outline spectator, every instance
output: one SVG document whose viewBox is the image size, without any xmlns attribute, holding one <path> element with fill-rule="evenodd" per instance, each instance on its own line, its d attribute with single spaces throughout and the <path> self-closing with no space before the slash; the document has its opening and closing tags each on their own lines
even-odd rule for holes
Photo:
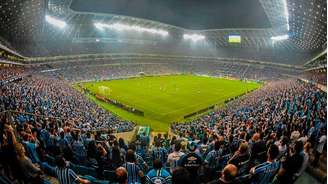
<svg viewBox="0 0 328 184">
<path fill-rule="evenodd" d="M 110 166 L 114 169 L 118 167 L 123 164 L 124 160 L 124 156 L 121 150 L 117 141 L 115 140 L 113 143 L 113 145 L 110 150 L 108 154 L 110 155 L 108 156 L 112 165 Z"/>
<path fill-rule="evenodd" d="M 220 178 L 217 180 L 210 182 L 210 184 L 235 184 L 238 182 L 235 179 L 238 173 L 238 170 L 236 166 L 232 164 L 228 164 L 228 165 L 224 167 L 223 171 Z"/>
<path fill-rule="evenodd" d="M 74 133 L 73 135 L 72 150 L 73 154 L 74 162 L 78 164 L 85 164 L 87 159 L 87 155 L 86 150 L 83 144 L 79 139 L 78 137 L 78 133 Z"/>
<path fill-rule="evenodd" d="M 252 175 L 252 184 L 262 184 L 271 183 L 274 177 L 277 173 L 280 167 L 280 162 L 276 160 L 276 159 L 279 154 L 279 150 L 277 146 L 273 144 L 270 147 L 268 150 L 267 155 L 267 161 L 254 167 L 250 170 L 250 174 Z"/>
<path fill-rule="evenodd" d="M 179 162 L 179 165 L 187 169 L 190 174 L 191 180 L 192 178 L 193 183 L 197 183 L 198 181 L 197 172 L 201 165 L 202 165 L 202 161 L 201 157 L 197 154 L 195 153 L 196 149 L 196 143 L 192 142 L 188 145 L 188 148 L 190 152 L 182 157 L 181 158 Z"/>
<path fill-rule="evenodd" d="M 116 180 L 118 184 L 128 184 L 128 175 L 127 170 L 123 167 L 119 167 L 115 170 Z"/>
<path fill-rule="evenodd" d="M 24 179 L 26 182 L 37 183 L 42 183 L 42 179 L 41 178 L 42 172 L 39 166 L 35 164 L 33 164 L 29 158 L 25 155 L 25 150 L 23 145 L 19 143 L 18 142 L 15 146 L 16 148 L 17 158 L 20 169 L 21 170 L 24 177 Z"/>
<path fill-rule="evenodd" d="M 266 146 L 265 142 L 261 139 L 261 137 L 260 133 L 255 133 L 252 138 L 253 143 L 251 149 L 251 154 L 250 159 L 252 163 L 256 165 L 257 164 L 264 162 L 266 158 L 265 159 L 266 153 Z"/>
<path fill-rule="evenodd" d="M 29 158 L 31 158 L 32 163 L 39 163 L 40 161 L 39 157 L 37 153 L 37 147 L 36 143 L 33 143 L 32 141 L 33 137 L 29 134 L 25 134 L 23 137 L 23 142 L 26 148 L 26 150 L 29 156 Z"/>
<path fill-rule="evenodd" d="M 175 168 L 172 174 L 172 183 L 175 184 L 193 184 L 192 178 L 191 178 L 190 174 L 186 168 L 182 167 L 179 167 L 179 166 Z"/>
<path fill-rule="evenodd" d="M 71 146 L 70 145 L 68 141 L 67 140 L 66 138 L 65 140 L 65 135 L 64 131 L 60 131 L 59 136 L 60 134 L 60 137 L 58 141 L 57 142 L 57 146 L 59 149 L 61 154 L 65 155 L 69 155 L 72 154 Z"/>
<path fill-rule="evenodd" d="M 167 150 L 163 147 L 162 146 L 161 140 L 163 140 L 159 137 L 155 142 L 155 146 L 152 151 L 152 159 L 153 161 L 157 159 L 160 159 L 162 163 L 166 164 L 167 156 Z M 161 135 L 160 133 L 159 135 Z"/>
<path fill-rule="evenodd" d="M 315 150 L 315 158 L 313 162 L 313 165 L 317 167 L 318 165 L 319 159 L 322 154 L 324 150 L 325 144 L 326 146 L 327 138 L 326 133 L 326 129 L 322 129 L 321 133 L 320 131 L 320 136 L 318 144 Z"/>
<path fill-rule="evenodd" d="M 98 162 L 100 165 L 101 159 L 101 154 L 98 150 L 96 143 L 94 140 L 90 140 L 92 141 L 88 141 L 87 150 L 87 162 L 91 164 L 92 165 L 98 165 Z"/>
<path fill-rule="evenodd" d="M 124 151 L 127 151 L 128 147 L 125 143 L 123 138 L 119 138 L 118 142 L 119 144 L 120 149 L 124 149 Z"/>
<path fill-rule="evenodd" d="M 215 171 L 215 170 L 219 168 L 220 160 L 221 157 L 223 152 L 222 145 L 223 147 L 223 142 L 218 140 L 216 142 L 215 140 L 214 150 L 210 151 L 207 155 L 205 159 L 205 163 L 209 165 L 209 169 L 210 167 L 214 173 Z"/>
<path fill-rule="evenodd" d="M 279 153 L 278 158 L 281 158 L 282 156 L 286 156 L 288 149 L 287 142 L 288 144 L 288 138 L 285 136 L 283 136 L 280 141 L 275 144 L 277 145 L 279 149 Z"/>
<path fill-rule="evenodd" d="M 146 176 L 146 179 L 147 183 L 152 184 L 170 184 L 171 182 L 171 177 L 170 173 L 163 168 L 163 166 L 160 160 L 158 159 L 156 159 L 153 163 L 153 169 L 150 170 Z"/>
<path fill-rule="evenodd" d="M 76 182 L 78 182 L 84 184 L 88 184 L 91 183 L 87 180 L 81 178 L 75 174 L 75 172 L 67 167 L 67 164 L 63 156 L 57 156 L 55 161 L 56 163 L 56 167 L 54 168 L 54 172 L 60 184 L 72 184 Z"/>
<path fill-rule="evenodd" d="M 303 161 L 302 166 L 299 171 L 295 174 L 295 178 L 299 177 L 305 170 L 307 168 L 309 161 L 309 156 L 311 147 L 311 143 L 310 142 L 306 142 L 304 146 L 304 150 L 302 154 L 303 154 L 303 159 L 304 157 Z"/>
<path fill-rule="evenodd" d="M 181 150 L 181 143 L 179 141 L 175 141 L 176 143 L 174 145 L 174 151 L 168 155 L 167 163 L 169 164 L 171 173 L 173 173 L 173 169 L 178 166 L 178 162 L 182 156 L 183 157 L 185 154 L 179 150 Z"/>
<path fill-rule="evenodd" d="M 303 163 L 304 157 L 302 153 L 303 149 L 303 142 L 299 141 L 298 140 L 295 144 L 293 149 L 292 149 L 290 154 L 291 154 L 286 160 L 286 161 L 282 163 L 282 167 L 280 169 L 278 173 L 278 179 L 279 183 L 288 183 L 293 184 L 295 181 L 296 180 L 295 175 L 301 168 Z"/>
<path fill-rule="evenodd" d="M 141 183 L 141 181 L 144 177 L 144 174 L 140 168 L 136 165 L 136 161 L 135 154 L 133 150 L 129 149 L 126 154 L 126 161 L 123 165 L 123 167 L 127 170 L 128 174 L 128 183 Z"/>
<path fill-rule="evenodd" d="M 247 170 L 249 165 L 249 160 L 250 156 L 248 150 L 248 143 L 246 142 L 242 143 L 241 143 L 238 150 L 236 151 L 232 157 L 228 162 L 229 164 L 233 164 L 233 165 L 237 166 L 238 170 L 238 174 L 244 174 Z"/>
<path fill-rule="evenodd" d="M 130 143 L 128 148 L 134 151 L 136 159 L 136 164 L 141 168 L 143 172 L 146 172 L 148 170 L 148 166 L 146 162 L 144 160 L 140 155 L 136 153 L 136 147 L 134 143 Z"/>
</svg>

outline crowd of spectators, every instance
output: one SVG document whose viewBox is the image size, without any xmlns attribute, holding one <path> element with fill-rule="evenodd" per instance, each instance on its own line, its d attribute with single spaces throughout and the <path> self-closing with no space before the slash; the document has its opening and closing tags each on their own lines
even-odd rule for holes
<svg viewBox="0 0 328 184">
<path fill-rule="evenodd" d="M 61 77 L 69 81 L 78 81 L 99 80 L 114 79 L 128 77 L 132 77 L 137 76 L 141 74 L 154 75 L 166 74 L 170 74 L 179 73 L 175 70 L 166 65 L 154 64 L 150 63 L 142 64 L 135 63 L 137 64 L 121 65 L 120 64 L 114 65 L 105 65 L 83 66 L 79 66 L 62 68 L 59 70 L 53 72 L 53 76 L 54 75 Z"/>
<path fill-rule="evenodd" d="M 0 151 L 1 163 L 1 172 L 8 182 L 12 181 L 20 183 L 50 183 L 48 176 L 53 176 L 62 184 L 77 182 L 84 183 L 106 183 L 111 182 L 122 183 L 154 183 L 158 184 L 181 183 L 191 184 L 202 183 L 287 183 L 293 183 L 304 171 L 308 164 L 318 166 L 320 157 L 324 152 L 327 140 L 326 135 L 326 114 L 327 98 L 325 93 L 317 89 L 312 85 L 296 80 L 287 80 L 268 82 L 262 88 L 228 103 L 225 108 L 207 114 L 190 122 L 172 124 L 171 130 L 174 134 L 169 136 L 157 134 L 150 145 L 149 137 L 145 135 L 138 135 L 134 141 L 128 143 L 122 138 L 115 137 L 112 133 L 119 132 L 131 131 L 135 125 L 131 122 L 122 120 L 91 102 L 78 91 L 74 89 L 64 80 L 37 74 L 25 77 L 21 80 L 9 83 L 2 87 L 0 91 L 1 127 Z M 107 129 L 106 134 L 98 130 Z M 91 172 L 84 173 L 82 168 Z M 314 159 L 310 159 L 310 155 L 314 155 Z M 108 177 L 110 172 L 113 177 Z"/>
<path fill-rule="evenodd" d="M 327 74 L 326 70 L 321 71 L 315 70 L 317 71 L 312 71 L 304 73 L 302 77 L 312 82 L 317 83 L 323 85 L 327 85 Z"/>
<path fill-rule="evenodd" d="M 88 60 L 69 62 L 60 62 L 49 64 L 51 70 L 47 72 L 49 75 L 61 77 L 69 81 L 77 81 L 100 80 L 136 76 L 142 73 L 148 75 L 178 74 L 185 73 L 190 73 L 202 75 L 219 76 L 227 76 L 236 78 L 258 80 L 270 80 L 278 78 L 282 78 L 282 74 L 297 75 L 297 71 L 290 69 L 286 69 L 268 66 L 264 65 L 248 64 L 238 62 L 205 60 L 196 59 L 191 61 L 187 60 L 169 61 L 161 60 L 157 58 L 149 58 L 144 60 L 140 60 L 136 59 L 132 62 L 129 60 L 122 59 L 118 60 L 112 60 L 88 61 Z"/>
<path fill-rule="evenodd" d="M 238 169 L 238 175 L 248 173 L 250 167 L 255 166 L 265 161 L 266 153 L 270 151 L 270 146 L 275 145 L 278 149 L 278 153 L 274 154 L 274 158 L 270 158 L 270 166 L 265 166 L 264 171 L 268 167 L 273 167 L 275 172 L 282 176 L 279 178 L 286 183 L 292 183 L 306 166 L 302 165 L 309 161 L 307 154 L 310 144 L 314 149 L 313 153 L 315 157 L 312 163 L 316 167 L 320 156 L 323 152 L 323 148 L 326 143 L 326 116 L 327 108 L 326 93 L 319 90 L 313 85 L 295 80 L 285 80 L 283 81 L 268 83 L 262 88 L 229 103 L 225 109 L 210 113 L 190 122 L 173 124 L 171 128 L 176 134 L 190 142 L 198 142 L 200 155 L 202 155 L 205 162 L 212 163 L 221 163 L 211 168 L 219 167 L 222 168 L 222 163 L 216 161 L 212 158 L 226 159 L 230 164 L 234 164 Z M 250 175 L 256 173 L 256 167 L 255 170 L 251 170 Z M 276 165 L 272 165 L 272 160 L 275 160 Z M 270 176 L 264 183 L 269 182 Z M 218 140 L 221 145 L 216 145 Z M 214 150 L 211 154 L 208 150 Z M 306 149 L 302 150 L 304 144 Z M 207 150 L 202 154 L 203 150 Z M 279 167 L 281 171 L 278 172 Z"/>
<path fill-rule="evenodd" d="M 9 79 L 13 77 L 21 75 L 24 71 L 24 68 L 22 67 L 0 67 L 0 80 L 4 80 Z"/>
<path fill-rule="evenodd" d="M 40 116 L 44 116 L 48 118 L 54 118 L 60 121 L 71 124 L 76 128 L 86 131 L 102 129 L 119 132 L 128 131 L 132 130 L 135 125 L 131 122 L 122 120 L 109 112 L 99 107 L 88 99 L 78 91 L 74 89 L 70 84 L 62 80 L 54 79 L 39 75 L 25 77 L 20 81 L 8 83 L 0 89 L 0 107 L 1 111 L 14 111 L 18 112 L 15 117 L 18 123 L 22 124 L 26 122 L 33 122 Z M 41 123 L 47 123 L 46 121 Z"/>
</svg>

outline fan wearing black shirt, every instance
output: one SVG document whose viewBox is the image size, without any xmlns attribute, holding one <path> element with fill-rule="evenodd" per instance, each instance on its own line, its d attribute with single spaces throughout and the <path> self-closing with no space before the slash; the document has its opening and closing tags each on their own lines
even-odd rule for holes
<svg viewBox="0 0 328 184">
<path fill-rule="evenodd" d="M 251 162 L 255 165 L 259 164 L 263 162 L 265 162 L 266 158 L 266 145 L 264 141 L 260 139 L 262 138 L 261 137 L 259 133 L 255 133 L 252 138 L 253 143 L 251 147 L 251 154 L 250 158 Z"/>
<path fill-rule="evenodd" d="M 294 146 L 294 147 L 291 151 L 291 156 L 287 158 L 285 162 L 282 163 L 282 166 L 278 173 L 278 179 L 279 183 L 284 183 L 293 184 L 297 178 L 296 179 L 295 175 L 302 166 L 303 160 L 304 158 L 302 154 L 303 148 L 303 142 L 301 141 L 297 141 Z"/>
<path fill-rule="evenodd" d="M 182 167 L 186 168 L 189 172 L 191 176 L 193 182 L 196 183 L 197 183 L 198 179 L 197 176 L 198 176 L 197 172 L 200 167 L 202 164 L 202 160 L 200 156 L 195 153 L 196 147 L 197 145 L 193 142 L 188 145 L 188 147 L 189 151 L 191 152 L 182 157 L 179 161 L 179 165 Z"/>
<path fill-rule="evenodd" d="M 236 166 L 237 166 L 238 170 L 238 174 L 240 175 L 247 171 L 248 167 L 248 163 L 250 156 L 249 152 L 248 151 L 248 143 L 246 142 L 244 142 L 240 144 L 239 148 L 234 154 L 230 160 L 229 159 L 228 164 L 232 164 Z"/>
</svg>

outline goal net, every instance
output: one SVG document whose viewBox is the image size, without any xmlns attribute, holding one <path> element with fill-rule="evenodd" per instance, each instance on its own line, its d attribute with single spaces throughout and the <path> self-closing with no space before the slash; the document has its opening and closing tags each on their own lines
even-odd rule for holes
<svg viewBox="0 0 328 184">
<path fill-rule="evenodd" d="M 102 95 L 107 96 L 105 95 L 110 95 L 111 91 L 109 87 L 103 86 L 99 86 L 98 88 L 98 92 Z"/>
</svg>

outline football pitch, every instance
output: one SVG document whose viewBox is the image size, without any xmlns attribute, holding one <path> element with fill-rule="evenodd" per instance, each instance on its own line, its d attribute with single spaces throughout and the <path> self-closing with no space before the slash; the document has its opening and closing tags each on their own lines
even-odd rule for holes
<svg viewBox="0 0 328 184">
<path fill-rule="evenodd" d="M 135 113 L 129 112 L 115 105 L 100 100 L 89 94 L 87 95 L 99 105 L 124 119 L 130 120 L 142 125 L 149 125 L 153 131 L 167 131 L 170 123 L 174 122 L 185 121 L 186 116 L 200 111 L 205 112 L 208 107 L 215 107 L 222 106 L 225 101 L 255 89 L 259 88 L 261 84 L 254 82 L 234 80 L 219 78 L 189 75 L 173 75 L 169 76 L 150 76 L 125 79 L 89 82 L 80 84 L 92 93 L 115 101 L 143 112 L 143 116 Z"/>
</svg>

